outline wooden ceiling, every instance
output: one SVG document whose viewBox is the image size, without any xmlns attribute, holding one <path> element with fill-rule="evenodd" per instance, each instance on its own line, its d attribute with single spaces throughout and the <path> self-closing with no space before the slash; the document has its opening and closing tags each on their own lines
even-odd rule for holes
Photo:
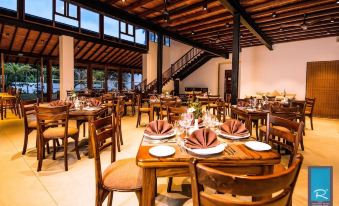
<svg viewBox="0 0 339 206">
<path fill-rule="evenodd" d="M 46 57 L 51 60 L 56 64 L 58 64 L 59 47 L 59 35 L 37 31 L 10 25 L 0 24 L 0 51 L 6 53 L 6 61 L 34 64 L 38 62 L 41 56 Z M 75 63 L 82 64 L 92 64 L 98 67 L 106 65 L 109 66 L 136 69 L 134 68 L 141 69 L 142 65 L 142 53 L 131 50 L 128 50 L 120 48 L 116 48 L 102 44 L 82 40 L 74 39 L 74 49 Z"/>
<path fill-rule="evenodd" d="M 225 49 L 230 52 L 232 48 L 232 14 L 217 0 L 167 0 L 166 6 L 169 13 L 169 22 L 164 19 L 164 0 L 101 0 L 102 2 L 125 10 L 140 17 L 153 22 L 171 31 L 179 33 L 181 35 L 217 49 Z M 239 0 L 240 4 L 251 17 L 261 30 L 271 41 L 274 44 L 284 42 L 294 41 L 339 35 L 339 0 Z M 242 25 L 240 29 L 241 31 L 241 47 L 248 47 L 261 45 L 261 42 L 248 30 Z M 207 10 L 203 9 L 207 4 Z"/>
</svg>

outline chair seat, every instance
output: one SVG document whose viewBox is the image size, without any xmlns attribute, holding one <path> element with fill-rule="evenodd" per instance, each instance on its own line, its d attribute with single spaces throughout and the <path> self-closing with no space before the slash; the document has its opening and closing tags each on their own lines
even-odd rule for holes
<svg viewBox="0 0 339 206">
<path fill-rule="evenodd" d="M 141 189 L 142 185 L 142 172 L 141 168 L 136 165 L 136 159 L 134 158 L 127 158 L 129 159 L 124 159 L 117 161 L 113 163 L 107 168 L 105 170 L 103 173 L 103 186 L 110 190 L 132 190 Z"/>
<path fill-rule="evenodd" d="M 151 108 L 139 108 L 139 111 L 142 112 L 150 112 L 151 110 Z"/>
<path fill-rule="evenodd" d="M 208 107 L 211 108 L 215 108 L 219 106 L 216 104 L 209 104 Z"/>
<path fill-rule="evenodd" d="M 125 105 L 128 106 L 133 106 L 135 104 L 132 102 L 125 102 Z"/>
<path fill-rule="evenodd" d="M 305 114 L 306 115 L 310 115 L 311 113 L 311 111 L 307 111 L 306 109 Z"/>
<path fill-rule="evenodd" d="M 286 132 L 290 132 L 287 128 L 280 126 L 273 126 L 273 128 L 274 128 L 281 131 Z M 259 131 L 266 132 L 267 128 L 266 130 L 266 126 L 262 126 L 258 129 L 261 130 Z"/>
<path fill-rule="evenodd" d="M 286 170 L 285 166 L 281 164 L 275 164 L 274 167 L 273 173 L 280 173 Z"/>
<path fill-rule="evenodd" d="M 28 128 L 35 128 L 36 130 L 37 126 L 37 121 L 35 120 L 30 120 L 32 121 L 28 121 Z"/>
<path fill-rule="evenodd" d="M 51 139 L 63 138 L 64 136 L 64 131 L 65 131 L 64 127 L 52 127 L 54 128 L 49 128 L 43 132 L 43 134 L 44 138 Z M 78 133 L 79 132 L 77 128 L 69 127 L 68 128 L 68 135 L 69 137 L 77 135 Z"/>
</svg>

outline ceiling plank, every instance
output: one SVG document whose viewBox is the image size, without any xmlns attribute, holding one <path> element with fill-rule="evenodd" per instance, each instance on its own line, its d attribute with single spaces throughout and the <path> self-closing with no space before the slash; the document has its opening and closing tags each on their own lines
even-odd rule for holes
<svg viewBox="0 0 339 206">
<path fill-rule="evenodd" d="M 18 28 L 19 27 L 15 27 L 15 29 L 12 35 L 12 38 L 10 43 L 9 50 L 13 50 L 13 46 L 16 36 Z"/>
<path fill-rule="evenodd" d="M 271 40 L 264 34 L 251 17 L 240 4 L 237 0 L 219 0 L 221 4 L 233 14 L 239 12 L 241 18 L 240 19 L 242 24 L 256 36 L 260 41 L 262 43 L 270 50 L 273 50 Z"/>
<path fill-rule="evenodd" d="M 21 52 L 22 51 L 29 36 L 31 32 L 31 30 L 29 30 L 27 31 L 22 44 L 19 50 Z"/>
<path fill-rule="evenodd" d="M 50 34 L 50 35 L 47 40 L 47 41 L 44 42 L 44 45 L 39 54 L 40 54 L 40 55 L 44 53 L 44 51 L 47 47 L 49 43 L 53 36 L 53 34 Z"/>
</svg>

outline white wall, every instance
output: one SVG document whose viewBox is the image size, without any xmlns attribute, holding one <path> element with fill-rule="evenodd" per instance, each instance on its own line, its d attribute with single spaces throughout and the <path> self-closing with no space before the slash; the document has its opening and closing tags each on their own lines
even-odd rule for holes
<svg viewBox="0 0 339 206">
<path fill-rule="evenodd" d="M 241 77 L 240 84 L 244 86 L 240 90 L 240 96 L 244 96 L 250 94 L 255 94 L 256 91 L 271 91 L 275 90 L 282 91 L 285 89 L 287 93 L 297 93 L 297 99 L 302 99 L 305 97 L 306 87 L 306 76 L 307 62 L 318 61 L 324 61 L 339 60 L 339 44 L 334 36 L 329 38 L 324 38 L 301 41 L 278 44 L 273 46 L 273 51 L 269 51 L 266 47 L 261 46 L 243 49 L 241 56 Z"/>
<path fill-rule="evenodd" d="M 61 35 L 63 36 L 59 36 L 59 52 L 60 74 L 60 99 L 62 100 L 66 99 L 67 95 L 66 91 L 69 90 L 74 90 L 74 38 L 72 37 Z"/>
<path fill-rule="evenodd" d="M 258 91 L 268 91 L 270 92 L 275 90 L 282 91 L 285 89 L 287 93 L 297 93 L 296 99 L 302 99 L 305 97 L 306 83 L 306 66 L 307 62 L 316 61 L 324 61 L 339 60 L 339 44 L 334 36 L 329 38 L 325 38 L 301 41 L 277 44 L 273 46 L 274 50 L 270 51 L 264 46 L 260 46 L 242 49 L 240 56 L 239 96 L 243 97 L 246 95 L 253 95 Z M 226 62 L 221 58 L 213 58 L 181 82 L 180 89 L 180 93 L 184 92 L 184 87 L 208 87 L 212 93 L 218 93 L 217 88 L 218 67 L 219 63 Z M 221 96 L 223 90 L 219 90 Z M 219 82 L 223 82 L 222 78 Z M 230 60 L 232 59 L 230 54 Z"/>
</svg>

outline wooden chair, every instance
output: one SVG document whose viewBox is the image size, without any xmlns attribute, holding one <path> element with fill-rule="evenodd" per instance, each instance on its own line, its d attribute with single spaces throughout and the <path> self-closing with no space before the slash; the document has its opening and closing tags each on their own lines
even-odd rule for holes
<svg viewBox="0 0 339 206">
<path fill-rule="evenodd" d="M 210 167 L 206 164 L 200 163 L 194 159 L 190 165 L 193 205 L 206 206 L 245 206 L 254 205 L 267 206 L 290 205 L 292 204 L 292 198 L 293 192 L 300 170 L 303 160 L 303 155 L 298 154 L 295 160 L 287 170 L 275 174 L 258 176 L 250 176 L 238 175 L 226 173 L 215 168 Z M 236 197 L 236 195 L 241 196 L 266 197 L 256 201 L 247 202 Z M 215 190 L 219 194 L 211 194 L 203 190 L 203 187 L 207 187 Z M 273 194 L 279 192 L 279 194 L 272 196 Z"/>
<path fill-rule="evenodd" d="M 266 130 L 266 142 L 271 144 L 273 145 L 277 145 L 282 147 L 286 150 L 289 151 L 290 156 L 288 166 L 292 166 L 291 165 L 298 151 L 299 144 L 302 139 L 302 132 L 304 127 L 304 123 L 302 122 L 298 122 L 272 115 L 273 114 L 269 114 L 268 113 L 266 123 L 267 121 Z M 274 138 L 277 137 L 279 138 Z"/>
<path fill-rule="evenodd" d="M 167 117 L 168 112 L 168 108 L 171 107 L 178 107 L 176 98 L 166 98 L 164 99 L 160 99 L 160 108 L 159 115 L 161 120 L 165 119 L 163 118 L 166 117 Z"/>
<path fill-rule="evenodd" d="M 313 131 L 313 112 L 316 99 L 317 98 L 305 98 L 306 104 L 305 112 L 305 116 L 309 117 L 310 118 L 311 128 Z"/>
<path fill-rule="evenodd" d="M 153 112 L 151 107 L 144 107 L 142 106 L 141 97 L 139 93 L 137 96 L 137 108 L 138 114 L 136 126 L 137 128 L 140 125 L 142 113 L 144 113 L 148 114 L 149 118 L 149 122 L 151 122 L 153 120 L 152 116 Z"/>
<path fill-rule="evenodd" d="M 167 116 L 168 122 L 172 124 L 176 121 L 180 120 L 181 116 L 181 114 L 186 113 L 187 111 L 187 109 L 183 107 L 168 107 L 168 111 Z"/>
<path fill-rule="evenodd" d="M 39 105 L 39 101 L 38 99 L 36 100 L 21 101 L 21 109 L 22 115 L 24 122 L 24 142 L 23 146 L 22 155 L 25 155 L 27 149 L 28 139 L 29 135 L 32 131 L 37 130 L 37 124 L 36 117 L 35 106 Z M 36 143 L 38 140 L 38 138 L 36 138 Z"/>
<path fill-rule="evenodd" d="M 215 108 L 217 112 L 217 118 L 219 121 L 220 122 L 225 122 L 226 120 L 226 113 L 228 112 L 226 112 L 228 108 L 226 107 L 226 103 L 223 101 L 219 101 L 217 102 L 216 103 L 217 107 Z"/>
<path fill-rule="evenodd" d="M 129 93 L 127 98 L 125 102 L 125 114 L 127 114 L 127 111 L 128 107 L 131 107 L 132 115 L 133 117 L 135 114 L 135 93 Z"/>
<path fill-rule="evenodd" d="M 230 113 L 231 101 L 231 94 L 226 94 L 225 104 L 226 110 L 226 115 L 229 115 L 230 117 Z"/>
<path fill-rule="evenodd" d="M 207 103 L 206 110 L 210 111 L 210 109 L 213 109 L 213 113 L 215 116 L 217 105 L 218 100 L 219 102 L 220 96 L 218 95 L 210 95 L 206 96 L 208 97 Z"/>
<path fill-rule="evenodd" d="M 136 160 L 133 158 L 116 161 L 116 140 L 119 138 L 115 136 L 114 126 L 113 124 L 114 118 L 110 116 L 90 122 L 90 129 L 91 133 L 90 138 L 91 143 L 94 157 L 96 180 L 96 195 L 95 206 L 101 206 L 108 195 L 108 205 L 111 206 L 113 199 L 113 191 L 124 192 L 135 192 L 139 200 L 139 205 L 141 204 L 140 197 L 141 199 L 142 185 L 142 171 L 136 164 Z M 111 165 L 106 168 L 102 174 L 101 166 L 100 151 L 109 146 L 111 146 Z M 111 141 L 103 145 L 102 142 L 109 139 L 112 140 Z"/>
<path fill-rule="evenodd" d="M 114 121 L 115 130 L 117 137 L 117 145 L 119 153 L 121 151 L 120 146 L 123 145 L 122 130 L 121 126 L 121 122 L 122 116 L 123 116 L 125 111 L 124 112 L 125 102 L 122 100 L 118 100 L 117 104 L 116 105 L 115 113 L 113 121 Z"/>
<path fill-rule="evenodd" d="M 71 137 L 75 142 L 75 150 L 78 160 L 80 160 L 80 155 L 78 145 L 79 132 L 77 128 L 69 127 L 68 123 L 69 113 L 69 105 L 64 106 L 52 107 L 43 107 L 39 106 L 35 106 L 37 119 L 38 124 L 37 124 L 39 140 L 38 147 L 38 154 L 39 160 L 38 167 L 37 171 L 41 171 L 42 164 L 44 156 L 44 145 L 51 140 L 53 141 L 53 160 L 55 160 L 56 152 L 56 143 L 58 139 L 62 139 L 64 148 L 64 157 L 65 171 L 68 171 L 68 160 L 67 156 L 68 138 Z"/>
</svg>

